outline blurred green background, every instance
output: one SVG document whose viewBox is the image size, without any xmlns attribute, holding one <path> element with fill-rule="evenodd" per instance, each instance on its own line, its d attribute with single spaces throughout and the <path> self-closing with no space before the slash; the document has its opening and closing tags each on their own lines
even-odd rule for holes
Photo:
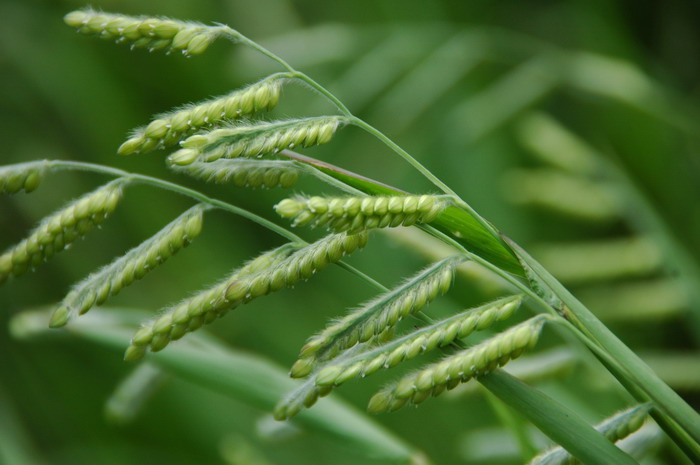
<svg viewBox="0 0 700 465">
<path fill-rule="evenodd" d="M 227 23 L 275 52 L 332 90 L 356 114 L 387 133 L 501 229 L 537 256 L 695 406 L 699 406 L 700 260 L 700 4 L 681 0 L 651 3 L 593 1 L 545 2 L 378 1 L 324 2 L 297 0 L 222 1 L 206 0 L 92 1 L 92 6 L 108 11 Z M 148 237 L 193 203 L 189 199 L 139 186 L 128 189 L 123 203 L 106 225 L 39 269 L 0 287 L 0 447 L 8 464 L 226 463 L 231 464 L 380 463 L 322 433 L 296 430 L 289 438 L 264 431 L 270 413 L 175 377 L 168 379 L 132 422 L 119 425 L 105 419 L 104 402 L 133 367 L 122 362 L 120 354 L 58 331 L 52 336 L 17 341 L 9 334 L 9 320 L 20 311 L 59 302 L 73 283 Z M 223 41 L 194 59 L 150 53 L 78 35 L 62 23 L 62 15 L 85 4 L 72 1 L 9 0 L 0 4 L 0 137 L 4 142 L 1 165 L 43 158 L 83 160 L 154 175 L 192 186 L 275 220 L 271 205 L 290 194 L 280 189 L 254 191 L 224 186 L 210 187 L 166 171 L 163 152 L 124 158 L 114 155 L 130 129 L 148 123 L 150 115 L 234 89 L 277 70 L 272 62 Z M 308 282 L 249 304 L 209 328 L 228 346 L 260 354 L 288 368 L 306 338 L 335 316 L 373 296 L 373 289 L 334 266 Z M 153 312 L 216 280 L 243 261 L 282 243 L 278 236 L 244 220 L 216 211 L 206 214 L 204 233 L 186 250 L 113 300 L 112 305 Z M 440 463 L 517 463 L 516 447 L 480 393 L 466 392 L 375 419 Z M 331 144 L 303 152 L 412 192 L 433 192 L 434 188 L 374 139 L 354 128 L 342 129 Z M 16 243 L 41 218 L 70 199 L 106 181 L 101 175 L 61 172 L 49 177 L 35 194 L 0 198 L 0 248 Z M 596 423 L 630 402 L 600 367 L 585 364 L 536 385 Z M 348 260 L 386 285 L 395 285 L 441 253 L 419 236 L 374 234 L 366 250 Z M 498 285 L 478 274 L 459 275 L 456 288 L 429 308 L 432 315 L 440 316 L 501 295 Z M 273 117 L 325 114 L 334 109 L 302 86 L 288 86 Z M 338 392 L 361 410 L 373 392 L 393 375 L 351 383 Z M 675 450 L 666 444 L 646 463 L 685 463 Z M 331 188 L 305 178 L 294 191 L 332 193 Z M 549 332 L 538 348 L 558 347 L 563 341 Z"/>
</svg>

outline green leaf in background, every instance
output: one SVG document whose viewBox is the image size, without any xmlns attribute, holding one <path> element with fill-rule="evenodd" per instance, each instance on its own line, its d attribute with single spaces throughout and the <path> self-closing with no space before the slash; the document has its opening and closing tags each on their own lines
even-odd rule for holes
<svg viewBox="0 0 700 465">
<path fill-rule="evenodd" d="M 270 412 L 277 402 L 297 384 L 288 377 L 285 369 L 260 356 L 232 349 L 209 337 L 193 334 L 185 340 L 180 341 L 166 351 L 149 355 L 149 359 L 168 373 Z M 318 406 L 299 415 L 298 422 L 305 427 L 326 433 L 363 452 L 369 457 L 397 463 L 424 463 L 425 458 L 420 452 L 376 423 L 365 414 L 334 397 L 320 402 Z M 103 312 L 87 315 L 66 328 L 68 332 L 109 348 L 120 354 L 128 344 L 133 331 L 132 316 L 134 312 L 111 308 L 108 316 Z M 11 329 L 14 336 L 22 339 L 39 335 L 45 335 L 51 331 L 47 327 L 48 313 L 41 311 L 20 313 L 11 322 Z"/>
</svg>

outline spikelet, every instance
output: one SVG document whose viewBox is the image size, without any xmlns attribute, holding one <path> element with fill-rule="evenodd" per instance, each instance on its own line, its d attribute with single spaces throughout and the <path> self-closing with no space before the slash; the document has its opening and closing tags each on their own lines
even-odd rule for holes
<svg viewBox="0 0 700 465">
<path fill-rule="evenodd" d="M 224 314 L 229 310 L 254 299 L 295 284 L 310 277 L 316 272 L 366 244 L 367 234 L 346 235 L 339 234 L 328 236 L 316 242 L 291 253 L 295 246 L 287 245 L 259 257 L 217 285 L 194 296 L 167 310 L 157 318 L 144 325 L 134 336 L 125 354 L 125 360 L 135 360 L 144 355 L 146 350 L 157 351 L 162 350 L 170 341 L 175 340 Z"/>
<path fill-rule="evenodd" d="M 431 396 L 436 396 L 474 377 L 486 374 L 520 355 L 528 348 L 536 343 L 547 316 L 541 315 L 530 319 L 482 343 L 430 365 L 412 374 L 406 376 L 373 396 L 369 403 L 368 409 L 371 414 L 397 410 L 407 404 L 419 404 Z"/>
<path fill-rule="evenodd" d="M 329 142 L 340 125 L 347 122 L 346 118 L 338 116 L 326 116 L 271 122 L 267 122 L 248 125 L 240 125 L 217 129 L 188 137 L 181 144 L 184 148 L 171 155 L 171 159 L 176 160 L 178 164 L 186 164 L 187 160 L 193 161 L 199 159 L 203 161 L 210 162 L 223 158 L 256 157 L 277 153 L 281 150 L 298 146 L 305 147 L 324 144 Z"/>
<path fill-rule="evenodd" d="M 167 309 L 154 319 L 142 325 L 133 337 L 130 345 L 125 352 L 125 360 L 132 361 L 141 358 L 149 348 L 153 350 L 161 350 L 172 340 L 178 339 L 188 332 L 192 332 L 206 323 L 210 323 L 234 307 L 236 303 L 228 301 L 225 297 L 226 291 L 231 284 L 244 277 L 258 272 L 282 261 L 290 255 L 297 247 L 291 244 L 286 244 L 261 255 L 250 261 L 242 267 L 235 270 L 227 277 L 215 285 L 196 294 Z"/>
<path fill-rule="evenodd" d="M 65 23 L 69 26 L 76 28 L 78 32 L 87 35 L 95 35 L 103 39 L 129 44 L 133 48 L 145 48 L 152 52 L 157 51 L 164 51 L 168 53 L 175 51 L 181 51 L 184 56 L 202 54 L 218 36 L 229 31 L 225 26 L 208 26 L 203 24 L 160 18 L 142 16 L 138 17 L 100 12 L 92 9 L 83 9 L 68 13 L 64 18 Z"/>
<path fill-rule="evenodd" d="M 109 297 L 117 294 L 124 288 L 139 279 L 187 245 L 201 232 L 202 228 L 204 205 L 197 205 L 181 215 L 152 237 L 91 275 L 74 287 L 53 314 L 50 323 L 51 328 L 63 326 L 75 316 L 84 314 L 94 306 L 103 304 Z"/>
<path fill-rule="evenodd" d="M 649 414 L 652 405 L 648 403 L 636 406 L 620 412 L 605 420 L 600 424 L 595 426 L 595 429 L 602 434 L 609 440 L 614 443 L 627 437 L 641 428 Z M 573 465 L 581 463 L 577 459 L 571 456 L 567 451 L 560 447 L 555 447 L 540 454 L 531 460 L 527 465 Z"/>
<path fill-rule="evenodd" d="M 180 166 L 176 164 L 170 165 L 173 170 L 205 181 L 223 184 L 231 183 L 239 187 L 249 187 L 253 188 L 264 187 L 291 187 L 298 181 L 299 173 L 293 161 L 279 160 L 222 159 L 209 163 L 197 161 L 191 164 Z"/>
<path fill-rule="evenodd" d="M 36 189 L 42 181 L 46 166 L 46 162 L 41 161 L 11 165 L 0 167 L 0 194 L 13 194 L 23 190 L 28 193 Z"/>
<path fill-rule="evenodd" d="M 0 255 L 0 284 L 11 276 L 17 276 L 38 265 L 66 247 L 104 221 L 115 209 L 121 197 L 122 187 L 126 181 L 122 179 L 117 179 L 98 189 L 81 197 L 59 211 L 44 219 L 34 231 L 24 240 Z"/>
<path fill-rule="evenodd" d="M 455 267 L 465 259 L 462 255 L 445 259 L 435 264 L 411 278 L 407 282 L 332 323 L 319 333 L 311 337 L 300 351 L 300 357 L 291 368 L 290 377 L 303 377 L 309 374 L 317 363 L 334 357 L 341 351 L 351 347 L 360 342 L 365 342 L 392 328 L 403 318 L 418 311 L 440 295 L 445 293 L 451 287 Z"/>
<path fill-rule="evenodd" d="M 450 344 L 457 339 L 465 338 L 474 332 L 485 330 L 495 323 L 509 318 L 519 306 L 523 296 L 517 295 L 501 299 L 483 306 L 465 311 L 410 333 L 400 338 L 364 352 L 352 358 L 339 362 L 335 360 L 322 368 L 314 377 L 316 386 L 337 386 L 358 376 L 365 377 L 375 372 L 381 368 L 390 369 L 405 360 L 409 360 L 421 354 Z"/>
<path fill-rule="evenodd" d="M 129 155 L 148 151 L 157 148 L 174 145 L 187 136 L 202 128 L 209 127 L 220 122 L 249 116 L 264 110 L 273 109 L 279 103 L 281 86 L 288 73 L 281 73 L 273 75 L 239 90 L 170 112 L 159 115 L 145 127 L 135 130 L 130 139 L 124 142 L 117 151 L 121 155 Z"/>
<path fill-rule="evenodd" d="M 438 196 L 432 195 L 399 195 L 395 196 L 339 197 L 325 198 L 316 196 L 308 198 L 301 197 L 284 199 L 274 207 L 279 216 L 293 220 L 293 226 L 301 226 L 309 224 L 313 226 L 325 226 L 329 229 L 338 232 L 344 231 L 357 232 L 365 229 L 404 226 L 408 226 L 418 223 L 430 223 L 447 206 L 447 202 Z"/>
</svg>

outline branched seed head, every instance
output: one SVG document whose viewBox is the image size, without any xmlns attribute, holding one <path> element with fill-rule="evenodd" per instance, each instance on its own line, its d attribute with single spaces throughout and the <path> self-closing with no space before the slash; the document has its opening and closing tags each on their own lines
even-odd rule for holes
<svg viewBox="0 0 700 465">
<path fill-rule="evenodd" d="M 298 179 L 299 174 L 297 169 L 292 161 L 278 160 L 221 159 L 213 162 L 196 162 L 182 166 L 175 164 L 170 165 L 174 170 L 205 181 L 223 184 L 232 183 L 239 187 L 292 187 Z"/>
<path fill-rule="evenodd" d="M 636 406 L 618 413 L 607 419 L 595 426 L 595 429 L 602 434 L 609 440 L 614 443 L 623 439 L 640 429 L 651 411 L 651 404 L 646 403 Z M 555 447 L 544 452 L 538 455 L 531 460 L 527 465 L 575 465 L 581 463 L 577 459 L 571 456 L 567 451 L 560 447 Z"/>
<path fill-rule="evenodd" d="M 250 125 L 241 125 L 217 129 L 204 133 L 191 136 L 182 142 L 183 149 L 171 155 L 180 164 L 186 164 L 187 159 L 193 161 L 199 158 L 204 161 L 211 162 L 221 158 L 258 157 L 277 153 L 281 150 L 298 146 L 305 147 L 324 144 L 329 142 L 340 125 L 347 122 L 346 118 L 338 116 L 316 117 L 300 119 L 261 123 Z"/>
<path fill-rule="evenodd" d="M 135 130 L 131 137 L 121 145 L 118 151 L 119 155 L 127 155 L 139 153 L 162 147 L 174 145 L 185 137 L 202 128 L 210 127 L 217 123 L 249 116 L 264 110 L 273 109 L 279 102 L 281 85 L 288 75 L 281 73 L 270 76 L 249 86 L 231 93 L 166 113 L 159 115 L 145 127 Z"/>
<path fill-rule="evenodd" d="M 135 360 L 143 356 L 148 348 L 152 351 L 162 350 L 170 342 L 222 316 L 229 310 L 254 299 L 295 284 L 310 277 L 318 270 L 363 246 L 367 240 L 367 234 L 348 235 L 341 234 L 328 236 L 312 244 L 297 250 L 298 246 L 286 245 L 260 256 L 215 286 L 196 295 L 167 310 L 154 320 L 147 323 L 134 335 L 125 355 L 125 360 Z"/>
<path fill-rule="evenodd" d="M 203 24 L 160 18 L 142 16 L 138 17 L 100 12 L 90 9 L 83 9 L 70 12 L 63 18 L 66 24 L 77 29 L 81 34 L 94 35 L 107 40 L 114 40 L 118 43 L 130 44 L 132 48 L 145 48 L 151 51 L 164 51 L 168 53 L 175 51 L 181 51 L 184 56 L 202 54 L 214 40 L 227 29 L 223 26 L 208 26 Z"/>
<path fill-rule="evenodd" d="M 439 213 L 447 206 L 447 202 L 439 197 L 432 195 L 398 195 L 396 196 L 383 196 L 327 198 L 317 196 L 308 198 L 302 197 L 285 199 L 275 206 L 276 211 L 280 216 L 293 220 L 293 226 L 298 226 L 310 224 L 314 226 L 325 226 L 329 229 L 338 232 L 344 231 L 355 232 L 366 229 L 402 226 L 408 226 L 418 223 L 428 223 L 436 218 Z"/>
<path fill-rule="evenodd" d="M 202 227 L 204 206 L 199 205 L 192 208 L 173 221 L 155 235 L 91 275 L 75 286 L 52 315 L 50 326 L 57 327 L 64 326 L 74 315 L 82 315 L 96 305 L 100 305 L 106 301 L 108 297 L 115 295 L 136 280 L 140 279 L 147 273 L 189 244 L 201 231 Z"/>
<path fill-rule="evenodd" d="M 23 190 L 28 193 L 36 189 L 42 180 L 46 166 L 46 162 L 40 161 L 38 162 L 33 162 L 0 167 L 0 194 L 13 194 Z"/>
<path fill-rule="evenodd" d="M 522 296 L 518 295 L 505 298 L 474 309 L 471 309 L 412 332 L 400 338 L 361 353 L 354 357 L 340 361 L 335 360 L 320 369 L 314 377 L 316 386 L 336 386 L 358 376 L 365 377 L 382 368 L 386 369 L 394 367 L 403 361 L 411 359 L 423 353 L 451 344 L 454 340 L 464 338 L 476 331 L 485 330 L 495 323 L 509 318 L 519 306 L 522 300 Z"/>
<path fill-rule="evenodd" d="M 118 179 L 74 201 L 67 206 L 43 220 L 35 230 L 24 240 L 0 255 L 0 284 L 12 275 L 17 276 L 38 265 L 63 249 L 101 223 L 114 211 L 121 197 L 124 180 Z"/>
<path fill-rule="evenodd" d="M 478 345 L 449 357 L 402 378 L 371 398 L 368 409 L 372 413 L 379 413 L 397 410 L 408 403 L 413 404 L 421 403 L 430 396 L 435 396 L 473 378 L 490 372 L 522 354 L 522 352 L 536 343 L 546 318 L 545 316 L 538 316 L 524 322 Z"/>
<path fill-rule="evenodd" d="M 451 287 L 456 266 L 466 259 L 461 256 L 448 258 L 437 263 L 413 277 L 407 282 L 332 323 L 319 333 L 311 337 L 300 351 L 300 358 L 292 367 L 290 375 L 294 377 L 303 377 L 309 374 L 317 362 L 333 358 L 341 351 L 351 347 L 360 342 L 365 342 L 392 328 L 403 318 L 418 311 Z"/>
</svg>

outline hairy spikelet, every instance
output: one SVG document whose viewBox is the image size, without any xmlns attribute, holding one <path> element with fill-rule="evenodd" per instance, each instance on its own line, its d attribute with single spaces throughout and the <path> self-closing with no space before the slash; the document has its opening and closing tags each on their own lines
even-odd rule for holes
<svg viewBox="0 0 700 465">
<path fill-rule="evenodd" d="M 518 295 L 505 298 L 474 309 L 469 310 L 437 322 L 424 328 L 419 329 L 398 339 L 361 353 L 355 357 L 339 362 L 334 361 L 321 369 L 314 377 L 317 386 L 337 386 L 358 376 L 364 377 L 373 373 L 382 368 L 391 368 L 406 360 L 410 360 L 420 354 L 451 344 L 454 340 L 464 338 L 476 331 L 485 330 L 495 323 L 509 318 L 519 306 L 523 297 Z"/>
<path fill-rule="evenodd" d="M 228 29 L 223 26 L 208 26 L 203 24 L 160 18 L 142 16 L 138 17 L 100 12 L 92 9 L 81 9 L 67 14 L 64 18 L 66 24 L 77 29 L 80 34 L 95 35 L 103 39 L 129 44 L 133 48 L 145 48 L 151 51 L 163 51 L 167 53 L 178 51 L 185 55 L 194 55 L 203 53 L 216 38 Z"/>
<path fill-rule="evenodd" d="M 293 226 L 311 225 L 315 227 L 320 226 L 325 226 L 329 229 L 339 232 L 343 231 L 356 232 L 365 229 L 404 226 L 408 226 L 418 223 L 429 223 L 447 206 L 447 202 L 438 196 L 430 195 L 402 195 L 400 196 L 340 197 L 327 198 L 315 196 L 308 198 L 301 197 L 285 199 L 275 206 L 275 210 L 280 216 L 293 220 Z"/>
<path fill-rule="evenodd" d="M 42 181 L 44 175 L 46 163 L 40 161 L 6 166 L 0 167 L 0 194 L 13 194 L 23 190 L 28 193 L 36 189 Z"/>
<path fill-rule="evenodd" d="M 538 316 L 524 322 L 478 345 L 446 358 L 439 362 L 428 366 L 414 373 L 404 377 L 384 390 L 374 395 L 370 401 L 368 409 L 371 413 L 378 413 L 397 410 L 407 404 L 419 404 L 431 396 L 435 396 L 473 378 L 487 373 L 505 364 L 510 360 L 519 356 L 522 352 L 536 343 L 547 316 Z"/>
<path fill-rule="evenodd" d="M 595 429 L 602 434 L 613 443 L 625 438 L 640 429 L 648 416 L 651 409 L 651 404 L 641 404 L 618 413 L 595 426 Z M 555 447 L 533 458 L 527 465 L 575 465 L 581 463 L 577 459 L 571 456 L 567 451 L 560 447 Z"/>
<path fill-rule="evenodd" d="M 175 340 L 224 314 L 229 310 L 254 299 L 295 284 L 310 277 L 319 270 L 366 244 L 367 234 L 346 235 L 339 234 L 329 236 L 291 253 L 297 246 L 287 245 L 259 257 L 217 285 L 194 296 L 167 310 L 157 318 L 144 325 L 134 336 L 125 354 L 125 359 L 134 360 L 143 356 L 146 350 L 157 351 L 162 350 L 170 341 Z"/>
<path fill-rule="evenodd" d="M 38 265 L 66 247 L 104 221 L 115 209 L 121 197 L 124 180 L 118 179 L 74 201 L 67 206 L 43 220 L 35 230 L 24 240 L 0 255 L 0 284 L 12 275 L 17 276 Z"/>
<path fill-rule="evenodd" d="M 264 187 L 291 187 L 298 181 L 299 173 L 293 161 L 277 160 L 223 159 L 207 163 L 198 161 L 184 166 L 172 165 L 171 168 L 178 172 L 209 182 L 224 184 L 231 183 L 239 187 L 249 187 L 253 188 Z"/>
<path fill-rule="evenodd" d="M 184 140 L 181 144 L 184 148 L 171 155 L 170 160 L 178 164 L 185 164 L 199 159 L 206 162 L 211 162 L 221 158 L 256 157 L 277 153 L 281 150 L 298 146 L 305 147 L 324 144 L 329 142 L 340 125 L 347 121 L 344 117 L 333 116 L 329 117 L 315 117 L 274 122 L 268 122 L 249 125 L 240 125 L 217 129 L 204 133 L 191 136 Z"/>
<path fill-rule="evenodd" d="M 249 86 L 231 93 L 166 113 L 159 115 L 145 127 L 136 130 L 132 136 L 119 147 L 118 153 L 122 155 L 129 155 L 148 151 L 157 148 L 174 145 L 185 137 L 202 128 L 209 127 L 222 121 L 227 121 L 252 115 L 261 111 L 274 108 L 279 102 L 281 85 L 288 75 L 282 73 L 271 76 Z"/>
<path fill-rule="evenodd" d="M 202 228 L 204 205 L 197 205 L 189 210 L 173 221 L 155 235 L 141 244 L 88 277 L 73 288 L 53 314 L 51 320 L 50 327 L 57 327 L 64 326 L 74 316 L 83 314 L 90 310 L 93 306 L 102 304 L 111 296 L 118 294 L 122 289 L 139 279 L 187 245 L 201 232 Z"/>
<path fill-rule="evenodd" d="M 365 342 L 393 327 L 403 318 L 420 310 L 441 294 L 445 293 L 451 286 L 455 269 L 458 264 L 466 259 L 461 256 L 444 259 L 415 276 L 402 285 L 372 301 L 331 324 L 319 333 L 311 337 L 301 350 L 299 360 L 293 365 L 290 375 L 294 377 L 303 377 L 309 374 L 318 362 L 332 358 L 341 351 L 353 346 L 359 342 Z"/>
<path fill-rule="evenodd" d="M 170 341 L 178 339 L 188 332 L 192 332 L 206 323 L 210 323 L 235 306 L 237 302 L 230 302 L 225 297 L 226 291 L 231 284 L 244 277 L 258 272 L 282 261 L 290 255 L 297 248 L 291 244 L 286 244 L 259 256 L 233 271 L 230 275 L 215 285 L 196 294 L 167 309 L 156 318 L 142 325 L 133 337 L 130 345 L 125 352 L 125 360 L 129 361 L 136 360 L 142 357 L 148 349 L 155 351 L 163 349 Z"/>
</svg>

